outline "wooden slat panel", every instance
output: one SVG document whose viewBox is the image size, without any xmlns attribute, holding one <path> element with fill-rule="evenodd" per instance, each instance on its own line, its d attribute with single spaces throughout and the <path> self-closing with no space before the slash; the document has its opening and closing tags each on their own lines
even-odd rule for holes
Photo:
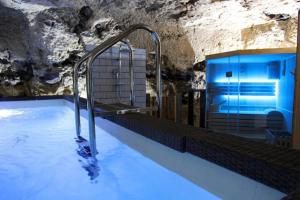
<svg viewBox="0 0 300 200">
<path fill-rule="evenodd" d="M 287 53 L 294 53 L 296 52 L 296 48 L 272 48 L 268 49 L 249 49 L 233 51 L 229 52 L 214 54 L 210 55 L 206 55 L 206 59 L 220 58 L 225 57 L 233 56 L 238 55 L 257 54 L 270 54 Z"/>
</svg>

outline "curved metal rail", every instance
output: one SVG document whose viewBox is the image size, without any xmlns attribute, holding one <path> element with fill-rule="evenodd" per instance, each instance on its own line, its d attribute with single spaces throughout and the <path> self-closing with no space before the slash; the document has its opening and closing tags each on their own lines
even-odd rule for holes
<svg viewBox="0 0 300 200">
<path fill-rule="evenodd" d="M 76 130 L 77 136 L 80 136 L 80 108 L 78 86 L 78 76 L 77 78 L 78 69 L 83 63 L 83 62 L 87 61 L 87 76 L 86 80 L 87 94 L 87 108 L 88 112 L 89 132 L 89 141 L 91 154 L 94 159 L 97 153 L 96 147 L 95 132 L 95 120 L 94 105 L 93 86 L 93 82 L 92 65 L 95 59 L 101 54 L 117 43 L 121 41 L 128 36 L 133 32 L 139 30 L 144 30 L 150 33 L 151 37 L 154 42 L 156 46 L 156 82 L 157 86 L 156 91 L 157 95 L 156 102 L 158 109 L 158 114 L 161 115 L 162 110 L 161 108 L 162 104 L 161 97 L 162 99 L 161 88 L 161 68 L 160 64 L 161 60 L 161 47 L 160 40 L 158 34 L 147 26 L 143 24 L 137 24 L 132 26 L 128 29 L 117 36 L 107 40 L 95 48 L 89 53 L 85 54 L 76 64 L 74 70 L 74 96 L 75 110 Z M 133 69 L 130 74 L 130 79 L 133 80 Z M 133 92 L 133 82 L 130 87 L 131 87 L 131 92 Z M 120 113 L 124 114 L 123 112 Z"/>
<path fill-rule="evenodd" d="M 76 132 L 77 138 L 79 138 L 81 134 L 81 130 L 80 113 L 80 101 L 78 83 L 78 74 L 80 74 L 80 72 L 78 71 L 81 65 L 88 59 L 92 52 L 88 52 L 82 57 L 80 59 L 75 65 L 74 67 L 73 78 L 73 87 L 74 95 L 73 93 L 74 100 L 75 110 L 74 108 L 75 114 Z M 130 99 L 132 107 L 134 103 L 134 88 L 133 90 L 134 84 L 133 65 L 133 50 L 130 44 L 126 41 L 120 41 L 127 47 L 129 51 L 129 60 L 130 80 Z M 81 72 L 81 74 L 83 73 L 85 72 Z"/>
</svg>

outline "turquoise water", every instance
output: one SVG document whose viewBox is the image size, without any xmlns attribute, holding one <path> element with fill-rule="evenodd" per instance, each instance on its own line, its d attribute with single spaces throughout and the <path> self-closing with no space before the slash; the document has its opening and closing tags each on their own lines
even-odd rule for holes
<svg viewBox="0 0 300 200">
<path fill-rule="evenodd" d="M 7 109 L 2 106 L 0 112 L 0 200 L 75 200 L 79 199 L 83 200 L 87 199 L 91 200 L 100 199 L 108 200 L 113 199 L 140 200 L 153 199 L 219 199 L 218 197 L 186 179 L 165 168 L 126 145 L 122 143 L 104 130 L 96 127 L 97 139 L 97 148 L 99 152 L 97 166 L 91 165 L 89 161 L 80 156 L 76 151 L 78 147 L 74 139 L 75 134 L 74 113 L 70 108 L 63 106 L 36 107 L 27 108 Z M 82 132 L 87 133 L 87 121 L 82 117 Z"/>
</svg>

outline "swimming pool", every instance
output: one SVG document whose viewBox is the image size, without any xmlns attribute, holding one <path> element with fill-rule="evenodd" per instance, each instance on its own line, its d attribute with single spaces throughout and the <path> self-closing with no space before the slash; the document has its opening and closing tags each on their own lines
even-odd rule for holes
<svg viewBox="0 0 300 200">
<path fill-rule="evenodd" d="M 36 101 L 0 102 L 0 195 L 0 199 L 19 200 L 35 199 L 39 200 L 82 199 L 207 199 L 281 199 L 285 194 L 197 157 L 187 153 L 181 153 L 155 142 L 102 118 L 96 118 L 97 148 L 99 152 L 97 156 L 98 162 L 96 166 L 77 153 L 78 146 L 74 139 L 75 131 L 74 114 L 72 108 L 73 104 L 64 100 L 44 100 Z M 82 135 L 87 139 L 87 122 L 83 111 L 82 122 Z"/>
</svg>

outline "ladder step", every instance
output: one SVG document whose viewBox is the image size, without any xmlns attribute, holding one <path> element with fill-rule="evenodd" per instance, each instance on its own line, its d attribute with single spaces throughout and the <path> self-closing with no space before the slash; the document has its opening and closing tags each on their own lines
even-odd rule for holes
<svg viewBox="0 0 300 200">
<path fill-rule="evenodd" d="M 119 115 L 129 113 L 138 113 L 145 112 L 156 111 L 158 110 L 157 107 L 148 107 L 144 108 L 131 108 L 123 109 L 109 110 L 111 111 L 103 110 L 96 110 L 94 111 L 95 115 L 100 116 L 108 116 Z"/>
</svg>

